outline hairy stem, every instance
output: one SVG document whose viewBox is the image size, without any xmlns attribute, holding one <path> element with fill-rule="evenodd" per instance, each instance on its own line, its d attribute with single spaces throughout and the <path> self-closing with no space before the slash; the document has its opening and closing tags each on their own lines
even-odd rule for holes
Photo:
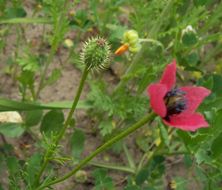
<svg viewBox="0 0 222 190">
<path fill-rule="evenodd" d="M 150 113 L 150 114 L 144 116 L 143 118 L 133 125 L 120 133 L 109 140 L 99 147 L 93 152 L 79 163 L 74 169 L 67 174 L 62 177 L 50 182 L 49 183 L 38 188 L 38 190 L 45 189 L 43 188 L 48 187 L 54 184 L 56 184 L 66 180 L 67 179 L 72 176 L 79 170 L 85 166 L 95 157 L 99 154 L 104 151 L 109 147 L 120 140 L 129 135 L 139 128 L 141 127 L 149 121 L 152 121 L 155 117 L 156 116 L 154 113 Z"/>
<path fill-rule="evenodd" d="M 82 75 L 82 76 L 77 92 L 75 97 L 70 111 L 65 122 L 63 127 L 58 135 L 55 139 L 54 141 L 55 147 L 54 145 L 54 150 L 47 150 L 44 156 L 44 160 L 41 168 L 39 173 L 36 178 L 37 180 L 36 184 L 38 184 L 43 173 L 54 151 L 57 147 L 59 142 L 62 138 L 64 136 L 65 132 L 71 121 L 73 114 L 75 110 L 80 97 L 82 91 L 84 86 L 85 81 L 89 72 L 88 67 L 86 66 Z"/>
<path fill-rule="evenodd" d="M 89 163 L 89 164 L 95 166 L 99 167 L 104 168 L 115 170 L 116 170 L 129 173 L 134 174 L 135 174 L 135 170 L 132 168 L 128 166 L 125 166 L 117 165 L 113 163 L 101 163 L 92 161 L 90 162 Z"/>
</svg>

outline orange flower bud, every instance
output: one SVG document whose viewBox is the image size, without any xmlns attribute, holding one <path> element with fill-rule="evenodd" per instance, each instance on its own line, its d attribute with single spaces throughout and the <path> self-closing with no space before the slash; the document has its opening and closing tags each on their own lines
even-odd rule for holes
<svg viewBox="0 0 222 190">
<path fill-rule="evenodd" d="M 121 55 L 128 50 L 129 46 L 128 44 L 124 44 L 122 45 L 115 51 L 115 55 Z"/>
</svg>

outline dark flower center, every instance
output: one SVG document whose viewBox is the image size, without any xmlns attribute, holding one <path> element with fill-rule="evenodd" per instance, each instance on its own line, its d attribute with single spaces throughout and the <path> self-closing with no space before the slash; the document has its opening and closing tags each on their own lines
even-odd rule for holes
<svg viewBox="0 0 222 190">
<path fill-rule="evenodd" d="M 163 118 L 169 121 L 169 116 L 176 114 L 178 114 L 182 112 L 182 111 L 186 109 L 186 105 L 185 92 L 178 88 L 174 88 L 168 92 L 167 93 L 164 98 L 165 104 L 167 108 L 167 114 L 165 118 Z"/>
</svg>

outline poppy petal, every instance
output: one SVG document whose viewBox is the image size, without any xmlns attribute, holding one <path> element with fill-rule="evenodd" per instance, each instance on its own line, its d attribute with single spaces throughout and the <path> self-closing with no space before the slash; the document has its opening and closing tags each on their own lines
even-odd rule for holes
<svg viewBox="0 0 222 190">
<path fill-rule="evenodd" d="M 164 100 L 164 96 L 165 96 L 167 92 L 167 88 L 166 85 L 162 84 L 152 84 L 148 87 L 147 91 L 150 98 L 150 102 L 151 106 L 155 113 L 157 113 L 159 116 L 164 117 L 166 116 L 167 111 Z"/>
<path fill-rule="evenodd" d="M 169 121 L 164 120 L 164 123 L 168 125 L 172 126 L 176 128 L 179 128 L 185 131 L 195 131 L 199 128 L 206 127 L 210 126 L 209 125 L 203 116 L 199 113 L 181 113 L 183 114 L 174 115 L 170 116 Z"/>
<path fill-rule="evenodd" d="M 168 91 L 172 89 L 176 81 L 176 60 L 173 60 L 172 63 L 167 65 L 160 81 L 161 84 L 165 84 L 167 87 L 167 89 Z"/>
<path fill-rule="evenodd" d="M 191 113 L 195 112 L 195 111 L 203 100 L 204 98 L 208 96 L 211 92 L 211 91 L 203 87 L 181 87 L 180 89 L 186 93 L 185 95 L 186 101 L 186 110 L 185 108 L 184 113 L 188 112 Z"/>
</svg>

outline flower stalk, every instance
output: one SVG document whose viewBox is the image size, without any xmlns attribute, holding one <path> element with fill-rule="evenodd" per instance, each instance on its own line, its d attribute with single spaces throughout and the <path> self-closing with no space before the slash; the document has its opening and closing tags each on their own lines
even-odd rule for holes
<svg viewBox="0 0 222 190">
<path fill-rule="evenodd" d="M 123 131 L 109 140 L 99 147 L 93 152 L 91 154 L 81 161 L 79 163 L 74 169 L 67 174 L 62 177 L 48 183 L 42 186 L 41 188 L 41 186 L 36 190 L 41 190 L 45 188 L 46 187 L 50 187 L 50 186 L 61 182 L 64 181 L 75 174 L 78 171 L 88 164 L 91 160 L 99 154 L 104 151 L 109 147 L 132 133 L 147 123 L 153 121 L 154 117 L 155 119 L 156 114 L 152 112 L 146 115 L 140 120 L 136 123 L 127 129 Z"/>
<path fill-rule="evenodd" d="M 39 172 L 37 175 L 35 185 L 37 185 L 38 186 L 42 175 L 49 161 L 57 148 L 60 141 L 64 135 L 67 128 L 70 124 L 77 105 L 86 80 L 88 74 L 91 69 L 100 69 L 104 68 L 109 61 L 110 53 L 110 47 L 108 43 L 105 39 L 98 37 L 97 38 L 93 38 L 85 42 L 82 52 L 81 57 L 82 62 L 85 66 L 76 94 L 70 111 L 64 124 L 58 135 L 52 140 L 54 145 L 49 148 L 48 148 L 44 156 L 43 163 Z"/>
<path fill-rule="evenodd" d="M 74 112 L 76 108 L 78 102 L 86 80 L 87 76 L 89 72 L 89 70 L 87 66 L 86 66 L 82 75 L 81 81 L 80 81 L 78 89 L 75 97 L 70 111 L 65 122 L 63 127 L 56 138 L 55 137 L 54 145 L 55 143 L 54 149 L 56 149 L 60 140 L 61 140 L 64 135 L 66 130 L 70 123 Z M 44 156 L 44 160 L 42 166 L 38 175 L 37 174 L 37 179 L 36 183 L 38 184 L 43 173 L 54 151 L 55 150 L 47 150 L 47 151 Z"/>
</svg>

